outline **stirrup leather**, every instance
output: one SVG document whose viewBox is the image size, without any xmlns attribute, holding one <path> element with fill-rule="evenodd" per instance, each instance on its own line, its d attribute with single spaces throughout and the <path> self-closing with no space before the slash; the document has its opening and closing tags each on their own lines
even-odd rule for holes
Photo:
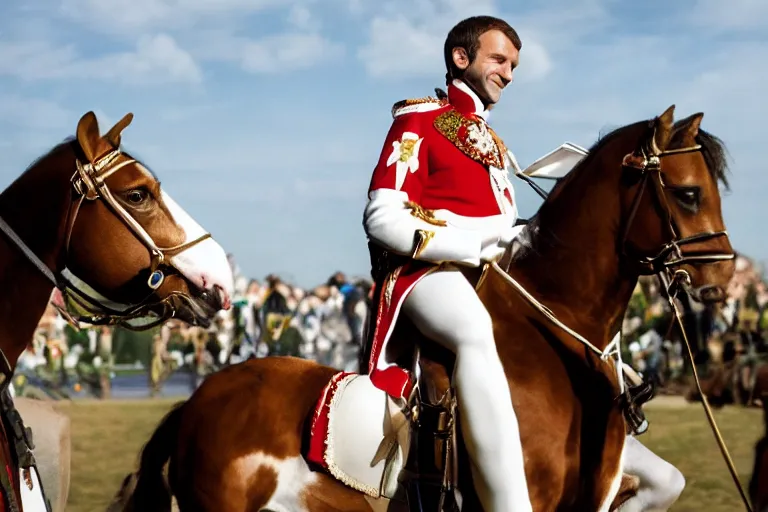
<svg viewBox="0 0 768 512">
<path fill-rule="evenodd" d="M 408 407 L 412 433 L 409 454 L 400 477 L 401 483 L 406 490 L 406 496 L 410 510 L 416 510 L 426 512 L 460 512 L 454 493 L 458 475 L 456 441 L 456 416 L 457 402 L 453 388 L 449 388 L 437 403 L 430 403 L 421 396 L 420 386 L 416 383 L 408 400 Z"/>
</svg>

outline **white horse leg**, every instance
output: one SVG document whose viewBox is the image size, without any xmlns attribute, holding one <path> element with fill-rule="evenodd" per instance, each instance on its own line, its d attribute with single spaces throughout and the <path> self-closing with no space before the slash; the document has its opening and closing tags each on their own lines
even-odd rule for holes
<svg viewBox="0 0 768 512">
<path fill-rule="evenodd" d="M 681 472 L 676 468 L 655 454 L 633 436 L 627 436 L 625 443 L 624 473 L 637 476 L 640 480 L 640 487 L 636 495 L 625 502 L 618 510 L 622 512 L 634 512 L 667 511 L 679 497 L 685 486 L 685 479 Z"/>
</svg>

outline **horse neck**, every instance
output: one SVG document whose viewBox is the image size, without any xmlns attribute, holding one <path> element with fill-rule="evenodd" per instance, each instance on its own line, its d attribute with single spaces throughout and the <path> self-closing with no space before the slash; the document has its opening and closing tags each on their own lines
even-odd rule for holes
<svg viewBox="0 0 768 512">
<path fill-rule="evenodd" d="M 637 282 L 637 275 L 630 272 L 622 265 L 618 251 L 622 214 L 621 210 L 619 161 L 626 152 L 604 149 L 604 156 L 598 155 L 569 182 L 542 206 L 530 228 L 528 247 L 515 256 L 510 268 L 510 274 L 525 284 L 528 289 L 566 323 L 602 350 L 619 329 L 633 290 Z"/>
<path fill-rule="evenodd" d="M 71 193 L 61 193 L 71 187 L 68 176 L 50 176 L 57 173 L 48 170 L 65 168 L 55 153 L 48 157 L 55 160 L 42 160 L 21 176 L 0 194 L 0 215 L 35 255 L 51 269 L 55 269 L 61 257 L 68 206 Z M 11 368 L 15 368 L 17 359 L 33 339 L 34 333 L 49 302 L 53 285 L 31 261 L 4 234 L 0 233 L 0 289 L 4 295 L 0 305 L 0 347 L 9 361 Z"/>
</svg>

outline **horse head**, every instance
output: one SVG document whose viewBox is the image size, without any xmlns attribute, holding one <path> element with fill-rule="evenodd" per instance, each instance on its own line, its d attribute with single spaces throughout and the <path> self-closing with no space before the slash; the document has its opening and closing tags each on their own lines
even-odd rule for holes
<svg viewBox="0 0 768 512">
<path fill-rule="evenodd" d="M 128 114 L 102 136 L 94 112 L 88 112 L 79 121 L 75 138 L 65 141 L 38 160 L 3 193 L 3 202 L 9 206 L 3 213 L 9 225 L 13 219 L 19 237 L 33 255 L 26 255 L 62 291 L 57 306 L 70 321 L 80 320 L 96 324 L 119 324 L 132 329 L 145 329 L 174 317 L 195 325 L 209 325 L 218 310 L 229 308 L 233 285 L 232 271 L 225 252 L 197 222 L 176 203 L 162 187 L 156 175 L 121 147 L 121 132 L 132 122 L 133 114 Z M 49 208 L 49 213 L 36 212 L 22 224 L 20 205 L 32 194 L 40 195 Z"/>
<path fill-rule="evenodd" d="M 665 274 L 672 285 L 682 285 L 691 297 L 702 302 L 718 302 L 724 300 L 727 286 L 734 271 L 734 253 L 723 222 L 718 182 L 722 181 L 727 187 L 723 146 L 716 138 L 700 129 L 703 113 L 697 113 L 675 123 L 673 119 L 674 104 L 662 114 L 649 122 L 635 151 L 626 155 L 623 160 L 623 189 L 622 205 L 625 213 L 620 240 L 622 254 L 637 265 L 640 274 Z"/>
<path fill-rule="evenodd" d="M 503 267 L 529 290 L 536 290 L 536 297 L 559 315 L 569 317 L 572 325 L 591 339 L 610 341 L 619 329 L 632 293 L 640 276 L 659 275 L 670 294 L 683 288 L 690 297 L 703 302 L 721 302 L 734 270 L 734 254 L 722 218 L 719 184 L 727 186 L 724 144 L 720 140 L 700 128 L 703 114 L 699 113 L 675 122 L 673 105 L 657 117 L 623 126 L 602 137 L 573 169 L 556 184 L 537 213 L 526 226 L 500 263 Z"/>
</svg>

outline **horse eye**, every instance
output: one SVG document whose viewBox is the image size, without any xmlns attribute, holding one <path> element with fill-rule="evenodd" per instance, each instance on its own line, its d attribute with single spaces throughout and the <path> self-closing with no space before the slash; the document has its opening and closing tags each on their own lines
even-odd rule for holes
<svg viewBox="0 0 768 512">
<path fill-rule="evenodd" d="M 689 188 L 682 188 L 674 190 L 673 193 L 680 205 L 689 210 L 694 212 L 698 209 L 700 202 L 700 189 L 697 187 L 691 187 Z"/>
<path fill-rule="evenodd" d="M 146 201 L 149 196 L 148 190 L 140 189 L 136 189 L 129 191 L 126 195 L 127 200 L 134 205 L 138 205 Z"/>
</svg>

